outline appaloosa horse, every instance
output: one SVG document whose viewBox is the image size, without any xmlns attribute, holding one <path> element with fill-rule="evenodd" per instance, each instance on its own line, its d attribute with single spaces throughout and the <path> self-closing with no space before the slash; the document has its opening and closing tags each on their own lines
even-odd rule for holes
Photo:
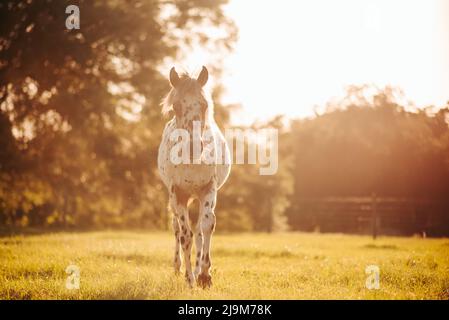
<svg viewBox="0 0 449 320">
<path fill-rule="evenodd" d="M 217 192 L 227 179 L 230 172 L 229 150 L 225 139 L 219 129 L 213 117 L 213 105 L 211 99 L 205 93 L 203 89 L 208 79 L 208 72 L 204 65 L 199 75 L 196 79 L 186 74 L 179 75 L 172 67 L 169 78 L 172 88 L 164 100 L 162 112 L 166 114 L 174 110 L 174 117 L 166 124 L 159 149 L 158 160 L 158 168 L 162 179 L 169 192 L 169 204 L 174 214 L 172 220 L 176 240 L 174 262 L 175 272 L 179 272 L 181 267 L 180 247 L 182 248 L 185 265 L 187 282 L 192 287 L 196 279 L 199 286 L 208 288 L 212 284 L 210 275 L 211 261 L 210 251 L 211 247 L 211 238 L 215 228 L 216 218 L 214 211 L 216 204 Z M 188 206 L 193 199 L 199 199 L 199 214 L 197 222 L 192 231 L 189 220 Z M 196 260 L 195 271 L 192 272 L 190 256 L 194 236 L 196 247 Z M 178 160 L 180 150 L 182 161 Z M 180 143 L 179 138 L 187 140 Z"/>
</svg>

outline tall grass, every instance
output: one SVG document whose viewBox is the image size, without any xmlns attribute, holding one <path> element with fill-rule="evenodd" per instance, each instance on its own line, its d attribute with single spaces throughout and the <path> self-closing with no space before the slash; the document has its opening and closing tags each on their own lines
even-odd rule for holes
<svg viewBox="0 0 449 320">
<path fill-rule="evenodd" d="M 54 234 L 0 237 L 0 299 L 7 299 L 449 299 L 449 239 L 427 239 L 382 237 L 376 241 L 364 236 L 306 234 L 300 233 L 215 235 L 213 241 L 212 251 L 213 269 L 213 287 L 206 290 L 198 288 L 188 289 L 183 276 L 175 276 L 172 267 L 172 259 L 174 240 L 172 234 L 143 232 L 111 232 L 59 233 Z M 376 290 L 367 290 L 365 283 L 368 276 L 364 270 L 369 265 L 377 265 L 380 269 L 380 288 Z M 72 290 L 65 288 L 68 275 L 65 271 L 68 265 L 77 265 L 80 270 L 80 288 Z"/>
</svg>

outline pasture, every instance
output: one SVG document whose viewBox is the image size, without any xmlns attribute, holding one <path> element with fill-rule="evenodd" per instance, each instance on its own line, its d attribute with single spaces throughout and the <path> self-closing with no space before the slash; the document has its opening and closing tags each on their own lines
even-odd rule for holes
<svg viewBox="0 0 449 320">
<path fill-rule="evenodd" d="M 449 239 L 430 239 L 383 237 L 373 241 L 370 237 L 334 234 L 283 233 L 279 234 L 216 234 L 213 239 L 212 254 L 213 265 L 212 272 L 213 287 L 205 290 L 199 288 L 189 289 L 182 274 L 175 277 L 172 266 L 174 239 L 171 233 L 116 231 L 61 233 L 19 236 L 4 236 L 0 238 L 0 299 L 449 299 Z M 364 270 L 369 265 L 378 265 L 380 272 L 380 289 L 368 290 L 365 285 L 368 276 Z M 66 268 L 70 265 L 76 265 L 80 271 L 80 289 L 66 289 Z"/>
</svg>

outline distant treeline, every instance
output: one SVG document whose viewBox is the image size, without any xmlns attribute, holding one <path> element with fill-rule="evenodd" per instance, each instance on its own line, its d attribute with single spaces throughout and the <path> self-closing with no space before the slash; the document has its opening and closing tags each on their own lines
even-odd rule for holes
<svg viewBox="0 0 449 320">
<path fill-rule="evenodd" d="M 379 231 L 398 234 L 423 233 L 440 235 L 449 233 L 449 105 L 438 108 L 429 107 L 423 110 L 414 110 L 411 106 L 402 104 L 398 101 L 402 94 L 399 90 L 387 87 L 381 90 L 368 86 L 354 86 L 348 88 L 346 97 L 328 104 L 326 113 L 311 120 L 295 121 L 292 126 L 291 135 L 295 156 L 293 173 L 295 185 L 288 210 L 289 221 L 292 228 L 301 230 L 317 228 L 321 231 L 353 232 L 370 224 L 369 218 L 371 213 L 370 202 L 353 200 L 368 197 L 375 193 L 379 199 L 390 198 L 387 202 L 380 200 L 379 213 L 381 218 Z M 328 201 L 329 197 L 340 201 Z"/>
<path fill-rule="evenodd" d="M 236 34 L 235 26 L 224 14 L 220 1 L 143 2 L 139 1 L 77 1 L 82 11 L 81 30 L 66 30 L 64 12 L 70 1 L 55 0 L 46 2 L 8 1 L 0 3 L 0 173 L 0 227 L 16 226 L 96 228 L 102 227 L 164 229 L 169 228 L 166 192 L 157 174 L 156 165 L 157 150 L 165 122 L 160 113 L 159 103 L 169 88 L 167 78 L 158 69 L 167 59 L 183 57 L 179 47 L 202 45 L 224 54 L 232 49 Z M 234 165 L 228 182 L 219 194 L 217 213 L 219 231 L 266 231 L 307 228 L 303 225 L 304 199 L 335 197 L 365 197 L 375 193 L 380 197 L 392 197 L 444 202 L 449 194 L 449 149 L 448 106 L 410 111 L 397 90 L 389 87 L 378 89 L 368 86 L 354 86 L 348 88 L 346 97 L 329 103 L 325 112 L 311 119 L 293 121 L 289 127 L 284 127 L 280 117 L 256 127 L 275 127 L 279 129 L 279 162 L 277 175 L 260 177 L 258 165 Z M 217 120 L 222 128 L 230 127 L 229 116 L 233 109 L 220 103 L 221 88 L 217 86 L 213 90 Z M 210 34 L 199 33 L 198 28 L 202 23 L 228 32 L 226 38 L 210 38 Z M 220 56 L 211 69 L 215 77 L 220 77 Z"/>
</svg>

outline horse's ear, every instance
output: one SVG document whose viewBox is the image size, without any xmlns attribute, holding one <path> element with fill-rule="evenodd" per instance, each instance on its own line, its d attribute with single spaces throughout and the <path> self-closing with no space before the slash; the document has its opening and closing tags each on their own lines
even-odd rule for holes
<svg viewBox="0 0 449 320">
<path fill-rule="evenodd" d="M 175 69 L 175 67 L 172 67 L 170 71 L 170 75 L 169 77 L 171 85 L 175 88 L 176 88 L 179 83 L 180 79 L 178 74 Z"/>
<path fill-rule="evenodd" d="M 201 71 L 197 79 L 197 81 L 202 87 L 207 83 L 208 79 L 208 71 L 206 67 L 204 66 L 203 66 Z"/>
</svg>

